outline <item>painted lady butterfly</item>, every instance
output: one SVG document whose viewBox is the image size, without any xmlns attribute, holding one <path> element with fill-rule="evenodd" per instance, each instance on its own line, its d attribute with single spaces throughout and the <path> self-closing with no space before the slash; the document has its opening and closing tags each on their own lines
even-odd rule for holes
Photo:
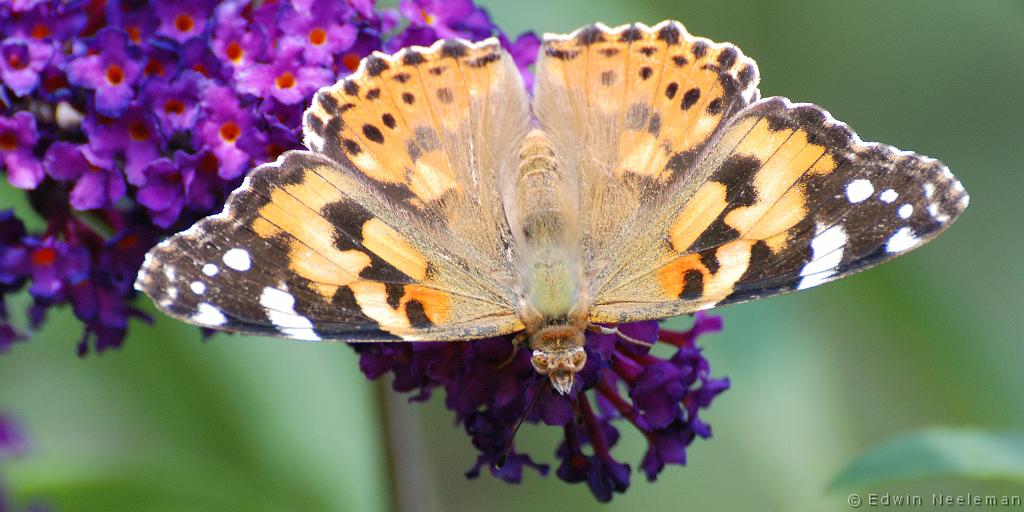
<svg viewBox="0 0 1024 512">
<path fill-rule="evenodd" d="M 226 209 L 152 249 L 139 275 L 136 287 L 153 297 L 160 309 L 187 322 L 224 330 L 308 340 L 375 341 L 466 340 L 516 333 L 533 351 L 533 364 L 562 394 L 571 390 L 574 374 L 585 366 L 584 331 L 614 332 L 614 324 L 683 314 L 823 284 L 895 257 L 935 237 L 963 211 L 969 200 L 962 186 L 940 161 L 862 140 L 819 107 L 776 97 L 759 99 L 757 65 L 733 46 L 690 36 L 679 22 L 667 21 L 651 27 L 638 24 L 609 28 L 600 24 L 545 38 L 536 70 L 536 89 L 531 99 L 512 60 L 494 38 L 477 43 L 454 40 L 367 57 L 354 75 L 317 93 L 303 120 L 307 151 L 294 151 L 256 169 L 228 201 Z"/>
</svg>

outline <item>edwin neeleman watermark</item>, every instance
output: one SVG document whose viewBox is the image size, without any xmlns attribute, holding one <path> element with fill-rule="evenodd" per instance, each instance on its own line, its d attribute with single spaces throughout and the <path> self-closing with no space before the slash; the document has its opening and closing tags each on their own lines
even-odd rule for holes
<svg viewBox="0 0 1024 512">
<path fill-rule="evenodd" d="M 870 507 L 914 507 L 926 505 L 948 507 L 990 507 L 994 506 L 1011 507 L 1024 507 L 1024 502 L 1021 495 L 997 495 L 953 494 L 934 493 L 927 495 L 876 493 L 859 494 L 855 493 L 848 496 L 848 505 L 853 508 Z"/>
</svg>

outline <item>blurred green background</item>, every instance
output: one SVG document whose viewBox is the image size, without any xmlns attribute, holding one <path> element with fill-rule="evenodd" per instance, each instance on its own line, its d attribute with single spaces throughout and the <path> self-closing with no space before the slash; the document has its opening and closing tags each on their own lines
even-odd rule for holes
<svg viewBox="0 0 1024 512">
<path fill-rule="evenodd" d="M 826 492 L 830 481 L 862 452 L 894 436 L 931 426 L 974 427 L 995 431 L 1024 431 L 1024 345 L 1019 321 L 1024 310 L 1023 217 L 1024 3 L 1009 0 L 821 2 L 817 1 L 495 0 L 482 2 L 506 31 L 563 32 L 597 20 L 610 24 L 678 18 L 695 34 L 735 43 L 760 64 L 763 96 L 781 95 L 822 105 L 868 140 L 879 140 L 943 159 L 972 194 L 971 207 L 950 231 L 925 248 L 872 271 L 818 289 L 724 309 L 725 331 L 702 339 L 715 374 L 729 376 L 734 384 L 704 416 L 714 426 L 714 439 L 691 446 L 688 467 L 669 467 L 653 485 L 634 472 L 632 489 L 604 508 L 608 510 L 847 510 L 848 493 L 1024 495 L 1021 480 L 926 479 Z M 488 476 L 468 482 L 463 476 L 476 454 L 437 396 L 428 405 L 406 405 L 360 375 L 355 354 L 345 346 L 305 344 L 219 335 L 202 344 L 195 329 L 160 316 L 153 328 L 136 323 L 123 350 L 79 360 L 73 350 L 81 330 L 67 312 L 54 317 L 34 339 L 0 358 L 0 407 L 24 421 L 34 442 L 30 455 L 1 468 L 18 501 L 38 499 L 64 510 L 369 510 L 391 510 L 397 493 L 413 497 L 406 510 L 587 510 L 597 506 L 586 488 L 529 473 L 521 486 L 506 485 Z M 542 460 L 551 461 L 559 429 L 526 426 L 519 444 Z M 643 438 L 624 427 L 625 437 L 614 453 L 635 467 L 643 453 Z M 403 443 L 398 460 L 388 459 L 386 424 L 396 424 Z M 10 188 L 0 190 L 0 205 L 22 204 Z"/>
</svg>

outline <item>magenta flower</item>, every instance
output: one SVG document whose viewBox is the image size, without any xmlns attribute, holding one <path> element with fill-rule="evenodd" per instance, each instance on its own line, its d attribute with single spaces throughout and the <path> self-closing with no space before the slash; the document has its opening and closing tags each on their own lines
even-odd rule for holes
<svg viewBox="0 0 1024 512">
<path fill-rule="evenodd" d="M 99 114 L 116 117 L 125 109 L 134 95 L 133 87 L 141 75 L 143 67 L 134 48 L 129 48 L 127 34 L 111 27 L 99 31 L 89 46 L 97 54 L 87 54 L 77 57 L 68 64 L 68 80 L 73 84 L 95 91 L 95 107 Z"/>
<path fill-rule="evenodd" d="M 140 185 L 145 179 L 142 170 L 148 163 L 159 157 L 159 149 L 163 143 L 161 133 L 152 114 L 139 104 L 133 104 L 118 119 L 90 118 L 83 124 L 83 129 L 96 153 L 111 158 L 118 158 L 124 161 L 124 174 L 132 185 Z"/>
<path fill-rule="evenodd" d="M 175 133 L 191 131 L 197 119 L 199 111 L 199 98 L 198 91 L 202 76 L 192 71 L 187 71 L 171 81 L 155 80 L 148 82 L 145 88 L 143 102 L 152 107 L 151 111 L 156 117 L 159 122 L 160 133 L 166 138 L 172 137 Z"/>
<path fill-rule="evenodd" d="M 152 6 L 159 21 L 156 33 L 180 44 L 204 34 L 209 19 L 212 12 L 213 2 L 201 0 L 154 0 Z"/>
<path fill-rule="evenodd" d="M 146 207 L 157 226 L 167 228 L 174 224 L 184 207 L 186 180 L 178 166 L 172 161 L 165 158 L 161 158 L 150 163 L 144 171 L 147 177 L 146 183 L 140 187 L 137 196 L 139 203 Z"/>
<path fill-rule="evenodd" d="M 38 86 L 41 72 L 50 61 L 54 53 L 51 45 L 27 40 L 9 38 L 0 45 L 0 80 L 19 97 L 30 93 Z"/>
<path fill-rule="evenodd" d="M 9 183 L 15 187 L 23 189 L 34 189 L 41 182 L 44 177 L 43 167 L 33 152 L 35 146 L 39 138 L 35 119 L 33 115 L 25 111 L 20 111 L 9 117 L 0 116 L 0 152 Z"/>
<path fill-rule="evenodd" d="M 213 52 L 223 65 L 234 70 L 251 65 L 264 57 L 267 44 L 267 37 L 262 27 L 253 25 L 243 17 L 246 4 L 238 2 L 224 2 L 216 8 L 213 35 L 210 41 L 210 46 Z"/>
<path fill-rule="evenodd" d="M 74 182 L 70 195 L 70 204 L 77 210 L 88 210 L 112 206 L 126 194 L 126 184 L 120 170 L 116 168 L 111 158 L 100 156 L 89 145 L 77 145 L 60 141 L 51 145 L 44 158 L 44 167 L 48 175 L 57 180 Z"/>
<path fill-rule="evenodd" d="M 333 81 L 333 73 L 328 69 L 316 66 L 304 65 L 298 55 L 303 52 L 302 46 L 291 46 L 283 49 L 271 64 L 259 64 L 237 71 L 238 88 L 241 92 L 260 97 L 271 97 L 286 105 L 298 104 L 321 87 Z"/>
<path fill-rule="evenodd" d="M 436 33 L 435 39 L 444 38 L 460 37 L 475 40 L 483 39 L 495 33 L 495 27 L 486 11 L 478 7 L 470 0 L 400 0 L 399 5 L 400 12 L 409 20 L 412 27 L 429 28 Z"/>
<path fill-rule="evenodd" d="M 197 128 L 193 133 L 193 144 L 199 148 L 209 148 L 219 161 L 219 175 L 226 180 L 233 179 L 245 171 L 250 161 L 250 156 L 236 145 L 243 133 L 253 124 L 254 114 L 251 108 L 243 107 L 234 92 L 226 87 L 210 84 L 201 93 L 201 106 L 202 116 Z"/>
<path fill-rule="evenodd" d="M 308 10 L 286 10 L 281 19 L 281 29 L 285 35 L 282 39 L 282 48 L 301 48 L 303 61 L 309 65 L 330 66 L 335 55 L 349 49 L 355 42 L 358 32 L 358 28 L 347 20 L 348 9 L 343 3 L 331 0 L 319 0 L 313 3 Z"/>
</svg>

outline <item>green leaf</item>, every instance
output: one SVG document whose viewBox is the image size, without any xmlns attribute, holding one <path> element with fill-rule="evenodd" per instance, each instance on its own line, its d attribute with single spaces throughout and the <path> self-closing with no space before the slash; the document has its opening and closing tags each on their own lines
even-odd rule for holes
<svg viewBox="0 0 1024 512">
<path fill-rule="evenodd" d="M 903 435 L 876 445 L 860 456 L 838 474 L 829 485 L 829 491 L 859 490 L 889 482 L 942 478 L 957 478 L 971 480 L 997 480 L 1024 482 L 1024 433 L 996 433 L 977 429 L 959 428 L 933 428 Z"/>
</svg>

